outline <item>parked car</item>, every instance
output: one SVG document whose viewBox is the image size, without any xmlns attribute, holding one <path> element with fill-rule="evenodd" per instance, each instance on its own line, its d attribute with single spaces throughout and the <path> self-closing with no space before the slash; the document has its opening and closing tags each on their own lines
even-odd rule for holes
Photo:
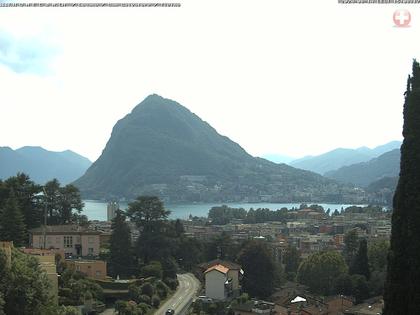
<svg viewBox="0 0 420 315">
<path fill-rule="evenodd" d="M 168 309 L 165 314 L 166 315 L 175 315 L 175 310 L 171 309 Z"/>
</svg>

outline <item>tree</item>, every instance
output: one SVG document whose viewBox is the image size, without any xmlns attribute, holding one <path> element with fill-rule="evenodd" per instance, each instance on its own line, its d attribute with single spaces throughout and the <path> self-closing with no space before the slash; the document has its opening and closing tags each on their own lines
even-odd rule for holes
<svg viewBox="0 0 420 315">
<path fill-rule="evenodd" d="M 253 297 L 264 298 L 269 296 L 273 293 L 274 287 L 275 271 L 275 266 L 270 253 L 267 247 L 264 243 L 256 241 L 251 241 L 243 248 L 239 255 L 238 260 L 244 270 L 243 285 L 243 290 Z"/>
<path fill-rule="evenodd" d="M 347 271 L 346 263 L 341 255 L 332 251 L 327 251 L 323 252 L 318 252 L 311 255 L 300 264 L 297 277 L 298 282 L 309 286 L 310 290 L 315 293 L 325 295 L 330 294 L 333 288 L 333 284 L 335 279 Z"/>
<path fill-rule="evenodd" d="M 384 296 L 385 306 L 383 315 L 414 314 L 418 313 L 420 297 L 420 196 L 420 109 L 420 64 L 414 59 L 412 67 L 412 75 L 407 78 L 407 89 L 405 93 L 403 134 L 404 138 L 401 151 L 400 176 L 393 200 L 392 229 L 390 250 L 388 258 L 388 270 Z"/>
<path fill-rule="evenodd" d="M 343 252 L 344 257 L 346 262 L 348 266 L 352 266 L 351 265 L 357 253 L 359 245 L 359 242 L 357 233 L 356 229 L 352 229 L 345 234 L 344 238 L 344 242 L 345 246 Z"/>
<path fill-rule="evenodd" d="M 370 277 L 370 272 L 368 258 L 367 247 L 367 243 L 366 239 L 362 239 L 360 242 L 359 248 L 357 253 L 350 266 L 349 273 L 353 275 L 354 274 L 363 275 L 368 281 Z"/>
<path fill-rule="evenodd" d="M 112 224 L 111 226 L 112 232 L 110 240 L 109 274 L 113 277 L 116 277 L 118 275 L 123 278 L 130 277 L 133 273 L 133 252 L 131 244 L 131 232 L 129 227 L 126 221 L 126 217 L 123 211 L 117 209 L 115 218 L 112 220 Z"/>
<path fill-rule="evenodd" d="M 81 218 L 74 214 L 80 214 L 83 209 L 84 205 L 81 199 L 81 196 L 78 188 L 71 184 L 61 187 L 60 183 L 57 179 L 53 179 L 45 184 L 44 191 L 46 194 L 43 201 L 43 207 L 46 206 L 48 214 L 48 224 L 65 224 L 76 223 Z M 75 209 L 76 213 L 72 213 Z"/>
<path fill-rule="evenodd" d="M 284 256 L 283 262 L 285 266 L 285 272 L 288 273 L 296 273 L 299 266 L 300 258 L 300 254 L 296 247 L 289 245 L 286 250 Z"/>
<path fill-rule="evenodd" d="M 169 257 L 174 249 L 174 244 L 176 237 L 175 226 L 167 222 L 167 218 L 170 213 L 171 212 L 165 209 L 163 204 L 158 197 L 150 196 L 139 196 L 134 202 L 130 203 L 126 213 L 134 223 L 135 222 L 140 231 L 140 235 L 137 242 L 136 247 L 138 257 L 146 264 L 153 260 L 161 261 Z"/>
<path fill-rule="evenodd" d="M 24 246 L 27 242 L 26 229 L 23 216 L 21 210 L 18 206 L 15 196 L 12 191 L 4 206 L 3 210 L 1 211 L 0 224 L 0 239 L 9 241 L 13 241 L 16 246 Z"/>
<path fill-rule="evenodd" d="M 386 271 L 387 263 L 387 256 L 389 249 L 389 241 L 387 240 L 377 240 L 370 243 L 368 247 L 368 258 L 370 266 L 371 266 L 372 272 L 377 271 Z"/>
<path fill-rule="evenodd" d="M 4 313 L 9 314 L 36 315 L 49 314 L 45 311 L 53 304 L 52 297 L 50 293 L 50 284 L 46 274 L 40 269 L 38 261 L 33 257 L 24 254 L 13 248 L 12 253 L 12 263 L 10 268 L 6 272 L 6 279 L 0 278 L 0 282 L 6 281 L 0 287 L 1 293 L 4 300 Z M 0 261 L 0 270 L 4 267 Z"/>
<path fill-rule="evenodd" d="M 12 191 L 24 218 L 24 222 L 27 229 L 38 227 L 41 223 L 43 214 L 41 206 L 39 204 L 39 197 L 36 196 L 41 190 L 41 186 L 37 185 L 32 181 L 30 180 L 29 176 L 23 173 L 18 173 L 17 175 L 9 178 L 4 182 L 4 188 L 7 194 L 3 195 L 5 201 Z M 1 207 L 1 195 L 0 193 L 0 209 Z"/>
</svg>

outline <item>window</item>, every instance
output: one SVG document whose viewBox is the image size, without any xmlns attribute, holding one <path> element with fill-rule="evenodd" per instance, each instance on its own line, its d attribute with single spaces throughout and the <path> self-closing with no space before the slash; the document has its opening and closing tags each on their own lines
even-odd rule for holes
<svg viewBox="0 0 420 315">
<path fill-rule="evenodd" d="M 91 244 L 94 242 L 94 238 L 91 236 L 89 236 L 88 239 L 88 243 Z"/>
<path fill-rule="evenodd" d="M 64 247 L 67 248 L 72 248 L 73 246 L 73 237 L 71 236 L 64 236 Z"/>
<path fill-rule="evenodd" d="M 96 276 L 100 276 L 101 275 L 101 271 L 97 270 L 96 272 Z"/>
<path fill-rule="evenodd" d="M 51 238 L 49 235 L 47 238 L 47 243 L 51 243 Z"/>
<path fill-rule="evenodd" d="M 59 244 L 60 242 L 60 237 L 56 237 L 56 241 L 55 239 L 56 244 Z"/>
<path fill-rule="evenodd" d="M 76 267 L 77 272 L 78 271 L 80 271 L 80 266 L 78 264 Z"/>
<path fill-rule="evenodd" d="M 88 255 L 93 255 L 93 248 L 88 248 Z"/>
</svg>

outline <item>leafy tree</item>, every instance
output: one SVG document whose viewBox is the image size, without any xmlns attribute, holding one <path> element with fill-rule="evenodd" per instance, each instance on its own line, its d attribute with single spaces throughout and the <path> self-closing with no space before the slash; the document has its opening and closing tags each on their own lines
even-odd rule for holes
<svg viewBox="0 0 420 315">
<path fill-rule="evenodd" d="M 288 273 L 296 273 L 299 266 L 300 260 L 300 254 L 296 247 L 289 245 L 288 246 L 285 252 L 283 262 L 285 266 L 285 272 Z"/>
<path fill-rule="evenodd" d="M 50 283 L 45 273 L 40 268 L 38 262 L 34 257 L 20 253 L 17 249 L 12 249 L 12 263 L 10 269 L 4 266 L 5 261 L 4 256 L 0 254 L 3 258 L 0 258 L 0 270 L 4 268 L 7 269 L 0 280 L 0 288 L 4 301 L 4 311 L 6 314 L 39 315 L 46 314 L 45 309 L 48 309 L 53 303 L 50 293 Z"/>
<path fill-rule="evenodd" d="M 161 261 L 162 259 L 171 255 L 173 241 L 175 236 L 174 227 L 170 224 L 168 224 L 167 219 L 170 212 L 164 208 L 163 204 L 158 197 L 148 196 L 140 196 L 134 202 L 130 203 L 127 212 L 127 214 L 140 230 L 140 235 L 136 246 L 138 255 L 146 265 L 153 260 Z"/>
<path fill-rule="evenodd" d="M 388 270 L 384 296 L 385 306 L 384 315 L 414 314 L 418 313 L 420 297 L 420 196 L 420 109 L 420 64 L 414 59 L 412 67 L 412 75 L 407 78 L 407 89 L 405 93 L 403 134 L 404 138 L 401 151 L 400 176 L 393 202 L 391 245 L 388 259 Z"/>
<path fill-rule="evenodd" d="M 203 243 L 196 239 L 195 238 L 181 237 L 177 250 L 176 257 L 178 257 L 179 263 L 185 270 L 190 271 L 200 262 L 205 261 L 204 256 L 204 248 Z"/>
<path fill-rule="evenodd" d="M 368 281 L 370 277 L 370 272 L 368 258 L 367 247 L 367 243 L 366 239 L 362 239 L 360 242 L 359 248 L 357 253 L 351 264 L 349 271 L 350 274 L 356 274 L 365 276 L 365 277 Z"/>
<path fill-rule="evenodd" d="M 357 253 L 359 245 L 359 241 L 356 229 L 352 229 L 345 234 L 344 238 L 344 242 L 345 246 L 343 252 L 344 257 L 347 264 L 349 266 L 351 265 Z"/>
<path fill-rule="evenodd" d="M 371 266 L 372 271 L 385 271 L 387 266 L 387 258 L 389 247 L 389 241 L 387 240 L 377 240 L 372 242 L 371 242 L 368 247 L 368 255 L 369 263 Z"/>
<path fill-rule="evenodd" d="M 78 188 L 71 184 L 61 187 L 60 183 L 57 179 L 53 179 L 45 184 L 44 189 L 45 194 L 43 202 L 47 209 L 48 215 L 48 224 L 63 224 L 76 223 L 78 216 L 74 216 L 73 210 L 75 210 L 79 215 L 82 210 L 84 205 L 81 199 L 81 196 Z"/>
<path fill-rule="evenodd" d="M 345 273 L 343 273 L 334 279 L 333 284 L 334 291 L 336 294 L 340 294 L 349 296 L 353 294 L 353 285 L 352 278 L 349 274 Z"/>
<path fill-rule="evenodd" d="M 157 279 L 161 279 L 163 274 L 163 271 L 161 263 L 157 261 L 152 261 L 151 263 L 141 268 L 141 275 L 144 277 L 156 277 Z"/>
<path fill-rule="evenodd" d="M 265 298 L 271 295 L 274 289 L 275 266 L 270 253 L 267 247 L 264 243 L 256 241 L 251 241 L 243 248 L 239 255 L 238 260 L 244 270 L 243 285 L 243 290 L 253 297 Z"/>
<path fill-rule="evenodd" d="M 0 223 L 0 239 L 9 241 L 13 241 L 16 246 L 22 246 L 26 244 L 27 240 L 26 229 L 23 216 L 16 200 L 14 193 L 12 192 L 6 202 L 1 212 Z"/>
<path fill-rule="evenodd" d="M 353 294 L 351 294 L 355 297 L 356 301 L 356 304 L 358 304 L 369 297 L 369 290 L 368 283 L 365 277 L 366 276 L 356 274 L 352 276 Z"/>
<path fill-rule="evenodd" d="M 3 195 L 3 200 L 6 200 L 9 195 L 13 192 L 15 198 L 19 208 L 20 208 L 23 216 L 25 225 L 29 229 L 37 227 L 41 224 L 43 215 L 43 211 L 39 204 L 39 197 L 36 195 L 41 191 L 41 187 L 30 180 L 29 176 L 23 173 L 18 173 L 17 175 L 9 178 L 4 182 L 4 187 L 5 191 Z M 0 192 L 0 209 L 1 207 L 2 194 Z"/>
<path fill-rule="evenodd" d="M 333 287 L 334 280 L 342 274 L 347 272 L 347 266 L 342 256 L 336 252 L 330 251 L 323 252 L 318 252 L 311 255 L 300 264 L 297 277 L 298 282 L 307 285 L 314 293 L 326 295 L 330 294 Z"/>
<path fill-rule="evenodd" d="M 129 227 L 126 221 L 126 217 L 123 211 L 117 209 L 116 215 L 112 222 L 111 229 L 112 227 L 112 232 L 110 240 L 109 272 L 112 277 L 116 277 L 118 275 L 123 278 L 127 278 L 133 274 L 133 253 L 131 243 L 131 232 Z"/>
<path fill-rule="evenodd" d="M 233 241 L 230 235 L 224 232 L 221 233 L 221 234 L 213 238 L 210 242 L 206 244 L 206 260 L 212 260 L 218 258 L 224 260 L 234 260 L 238 253 L 239 248 Z"/>
</svg>

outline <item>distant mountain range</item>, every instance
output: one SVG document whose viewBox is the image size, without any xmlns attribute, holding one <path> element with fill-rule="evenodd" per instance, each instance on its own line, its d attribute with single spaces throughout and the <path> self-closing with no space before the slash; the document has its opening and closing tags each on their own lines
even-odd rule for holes
<svg viewBox="0 0 420 315">
<path fill-rule="evenodd" d="M 376 158 L 372 159 L 369 161 L 342 167 L 337 170 L 326 172 L 325 176 L 343 183 L 351 183 L 361 187 L 366 187 L 372 183 L 380 180 L 383 178 L 394 178 L 399 175 L 400 165 L 400 149 L 395 149 L 385 153 Z"/>
<path fill-rule="evenodd" d="M 296 158 L 284 155 L 278 154 L 266 154 L 261 157 L 263 158 L 270 161 L 278 164 L 283 163 L 288 164 L 293 161 L 297 159 Z"/>
<path fill-rule="evenodd" d="M 155 94 L 149 96 L 114 126 L 111 136 L 100 157 L 75 184 L 79 187 L 84 197 L 98 199 L 121 198 L 131 199 L 141 194 L 157 195 L 167 202 L 260 201 L 282 202 L 307 200 L 316 201 L 341 201 L 345 198 L 359 198 L 353 189 L 309 171 L 300 170 L 284 164 L 276 164 L 261 158 L 252 157 L 241 146 L 219 133 L 207 123 L 178 103 Z"/>
<path fill-rule="evenodd" d="M 393 141 L 383 145 L 371 149 L 366 147 L 362 147 L 357 149 L 351 149 L 339 148 L 317 156 L 309 156 L 289 162 L 289 164 L 294 167 L 315 172 L 323 175 L 331 171 L 337 170 L 341 167 L 368 161 L 394 149 L 399 149 L 401 145 L 401 141 Z"/>
<path fill-rule="evenodd" d="M 19 172 L 23 172 L 29 175 L 36 183 L 43 184 L 51 179 L 56 178 L 63 184 L 71 183 L 82 175 L 92 163 L 86 158 L 72 151 L 68 150 L 61 152 L 55 152 L 46 150 L 41 147 L 36 147 L 26 146 L 16 150 L 6 147 L 0 147 L 0 179 L 6 179 L 11 176 L 15 175 Z"/>
</svg>

